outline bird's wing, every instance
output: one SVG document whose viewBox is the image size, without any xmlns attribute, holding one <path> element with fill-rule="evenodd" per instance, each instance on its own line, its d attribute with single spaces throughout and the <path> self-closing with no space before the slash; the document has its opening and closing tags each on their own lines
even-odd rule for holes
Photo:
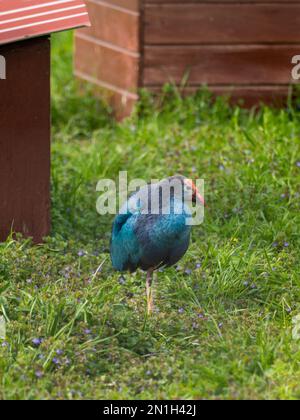
<svg viewBox="0 0 300 420">
<path fill-rule="evenodd" d="M 188 249 L 189 245 L 190 238 L 189 235 L 184 238 L 171 249 L 169 254 L 167 258 L 163 261 L 163 264 L 167 266 L 172 266 L 175 264 L 184 256 Z"/>
<path fill-rule="evenodd" d="M 141 257 L 138 265 L 145 270 L 149 268 L 157 267 L 161 265 L 173 265 L 184 255 L 188 247 L 190 238 L 190 227 L 185 225 L 185 215 L 176 215 L 140 215 L 138 222 L 135 225 L 135 229 L 136 237 L 141 249 L 140 253 Z"/>
<path fill-rule="evenodd" d="M 140 247 L 135 234 L 134 228 L 135 220 L 135 216 L 130 213 L 117 215 L 113 224 L 110 251 L 112 263 L 114 268 L 119 271 L 135 271 L 138 266 Z"/>
</svg>

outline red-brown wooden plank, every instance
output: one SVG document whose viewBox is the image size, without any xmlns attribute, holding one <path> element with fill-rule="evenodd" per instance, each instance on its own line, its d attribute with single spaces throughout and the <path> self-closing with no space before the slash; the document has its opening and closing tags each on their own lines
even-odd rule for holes
<svg viewBox="0 0 300 420">
<path fill-rule="evenodd" d="M 212 43 L 216 44 L 247 43 L 300 43 L 300 4 L 283 4 L 217 4 L 213 5 L 207 4 L 172 4 L 161 6 L 150 6 L 145 8 L 145 44 L 203 44 Z"/>
<path fill-rule="evenodd" d="M 139 23 L 140 21 L 138 12 L 127 11 L 109 7 L 107 3 L 97 2 L 93 0 L 87 0 L 87 5 L 92 27 L 80 29 L 79 31 L 88 35 L 93 36 L 105 42 L 113 44 L 122 48 L 128 49 L 132 51 L 139 51 Z"/>
<path fill-rule="evenodd" d="M 189 83 L 196 85 L 205 84 L 237 84 L 246 85 L 257 84 L 286 84 L 291 82 L 291 58 L 295 55 L 299 54 L 300 49 L 300 45 L 269 46 L 257 45 L 249 46 L 244 45 L 240 46 L 190 46 L 186 47 L 178 46 L 146 46 L 144 52 L 144 85 L 158 85 L 166 83 L 168 81 L 181 82 L 185 75 L 189 74 Z"/>
<path fill-rule="evenodd" d="M 139 11 L 140 9 L 140 5 L 142 0 L 103 0 L 103 2 L 108 3 L 112 5 L 118 6 L 123 8 L 135 11 Z M 99 0 L 94 0 L 97 1 Z"/>
<path fill-rule="evenodd" d="M 50 203 L 49 194 L 50 172 L 50 44 L 49 38 L 38 38 L 33 40 L 24 41 L 0 47 L 0 55 L 5 56 L 7 69 L 6 74 L 6 80 L 0 80 L 0 125 L 1 129 L 0 146 L 0 240 L 5 240 L 11 229 L 24 235 L 33 237 L 36 242 L 40 242 L 49 232 L 50 225 L 49 214 Z"/>
<path fill-rule="evenodd" d="M 96 80 L 112 85 L 117 89 L 121 89 L 132 93 L 136 92 L 138 86 L 139 68 L 139 58 L 138 54 L 129 55 L 101 44 L 100 42 L 81 33 L 76 33 L 76 42 L 75 67 L 77 72 L 84 74 Z"/>
<path fill-rule="evenodd" d="M 237 103 L 245 107 L 249 108 L 263 103 L 268 105 L 283 106 L 287 104 L 287 100 L 291 90 L 288 85 L 284 86 L 283 85 L 279 86 L 239 86 L 215 86 L 209 85 L 208 91 L 212 93 L 214 97 L 219 96 L 225 96 L 229 98 L 231 103 L 235 104 Z M 199 86 L 193 86 L 191 87 L 185 87 L 179 90 L 184 95 L 193 94 L 199 90 Z M 161 94 L 163 86 L 152 86 L 148 89 L 155 94 Z"/>
<path fill-rule="evenodd" d="M 184 1 L 184 4 L 199 3 L 282 3 L 286 1 L 288 3 L 298 3 L 298 1 L 297 0 L 143 0 L 144 4 L 144 5 L 151 4 L 163 5 L 164 4 L 182 4 L 183 2 Z"/>
</svg>

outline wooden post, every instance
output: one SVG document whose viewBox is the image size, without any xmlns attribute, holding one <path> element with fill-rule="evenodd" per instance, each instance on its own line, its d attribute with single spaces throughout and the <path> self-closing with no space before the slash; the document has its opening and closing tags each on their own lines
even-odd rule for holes
<svg viewBox="0 0 300 420">
<path fill-rule="evenodd" d="M 5 240 L 11 231 L 21 232 L 27 237 L 33 237 L 35 242 L 40 242 L 44 236 L 49 233 L 50 225 L 49 209 L 50 205 L 49 187 L 50 183 L 50 40 L 47 36 L 0 46 L 0 53 L 6 60 L 6 80 L 0 80 L 0 240 Z"/>
</svg>

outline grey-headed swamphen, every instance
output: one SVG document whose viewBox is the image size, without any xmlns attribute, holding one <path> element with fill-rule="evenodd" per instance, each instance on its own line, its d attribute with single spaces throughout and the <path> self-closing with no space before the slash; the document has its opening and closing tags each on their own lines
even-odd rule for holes
<svg viewBox="0 0 300 420">
<path fill-rule="evenodd" d="M 141 188 L 130 197 L 116 217 L 113 224 L 110 250 L 113 267 L 120 272 L 127 271 L 133 272 L 140 268 L 147 272 L 146 283 L 148 315 L 153 310 L 152 284 L 154 270 L 164 266 L 171 266 L 178 262 L 184 255 L 189 247 L 191 227 L 186 221 L 191 215 L 191 208 L 186 202 L 188 196 L 194 204 L 197 200 L 204 206 L 204 200 L 193 182 L 180 174 L 166 179 L 156 184 L 149 184 Z M 165 187 L 169 188 L 170 193 L 163 197 Z M 174 182 L 180 185 L 180 189 L 171 187 Z"/>
</svg>

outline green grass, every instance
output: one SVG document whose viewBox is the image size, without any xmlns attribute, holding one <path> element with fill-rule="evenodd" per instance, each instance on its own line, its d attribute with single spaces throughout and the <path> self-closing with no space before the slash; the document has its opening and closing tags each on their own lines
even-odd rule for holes
<svg viewBox="0 0 300 420">
<path fill-rule="evenodd" d="M 185 99 L 168 86 L 158 104 L 145 92 L 138 113 L 122 124 L 114 123 L 107 108 L 89 94 L 78 96 L 71 72 L 70 33 L 53 38 L 53 68 L 52 233 L 42 246 L 33 246 L 29 240 L 9 238 L 0 248 L 0 311 L 7 320 L 7 340 L 0 342 L 0 397 L 7 399 L 163 398 L 236 399 L 300 398 L 300 342 L 292 339 L 293 317 L 300 313 L 300 234 L 300 167 L 300 116 L 299 111 L 290 107 L 280 110 L 265 108 L 256 113 L 230 107 L 222 99 L 213 104 L 206 91 Z M 98 215 L 95 209 L 97 181 L 104 177 L 116 179 L 120 170 L 128 170 L 130 178 L 162 178 L 177 172 L 205 179 L 207 207 L 204 224 L 194 229 L 190 249 L 178 268 L 172 268 L 159 272 L 155 290 L 157 311 L 150 319 L 145 316 L 144 274 L 125 275 L 125 283 L 119 282 L 119 274 L 112 271 L 108 251 L 112 217 Z M 93 274 L 102 262 L 104 267 L 97 275 Z M 32 339 L 44 339 L 40 345 L 34 345 Z"/>
</svg>

